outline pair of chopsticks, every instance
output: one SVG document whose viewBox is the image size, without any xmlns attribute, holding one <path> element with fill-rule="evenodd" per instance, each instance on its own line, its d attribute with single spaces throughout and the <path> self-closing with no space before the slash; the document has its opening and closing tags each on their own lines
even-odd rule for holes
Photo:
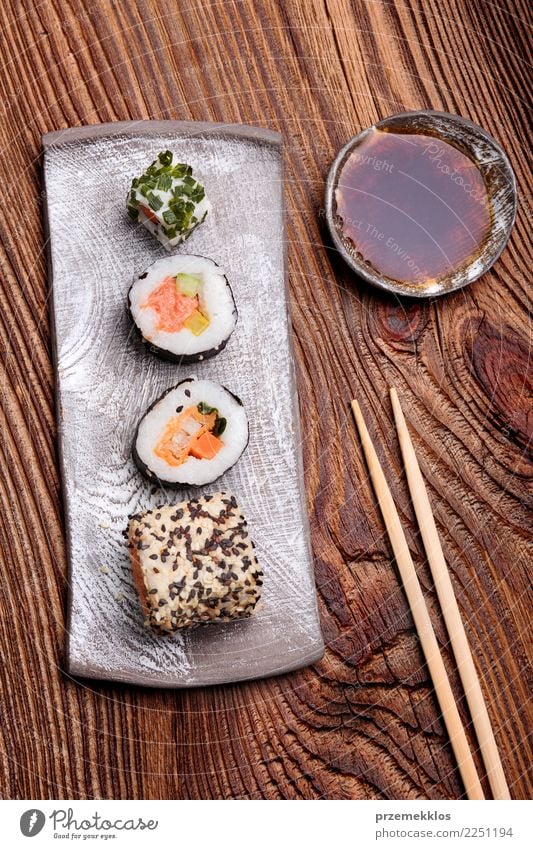
<svg viewBox="0 0 533 849">
<path fill-rule="evenodd" d="M 390 392 L 393 410 L 410 493 L 427 557 L 455 659 L 463 686 L 490 786 L 495 799 L 511 799 L 483 694 L 443 553 L 426 489 L 396 390 L 391 387 Z M 484 794 L 438 644 L 421 588 L 392 496 L 357 402 L 353 400 L 351 405 L 374 488 L 435 691 L 466 792 L 469 799 L 485 799 Z"/>
</svg>

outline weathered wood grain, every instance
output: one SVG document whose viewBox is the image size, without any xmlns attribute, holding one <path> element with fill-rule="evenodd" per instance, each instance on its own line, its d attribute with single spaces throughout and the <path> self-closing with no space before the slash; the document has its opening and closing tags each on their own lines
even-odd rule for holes
<svg viewBox="0 0 533 849">
<path fill-rule="evenodd" d="M 130 797 L 361 798 L 461 796 L 461 787 L 397 578 L 344 399 L 356 393 L 386 465 L 424 586 L 435 603 L 402 476 L 386 385 L 398 386 L 430 493 L 514 796 L 531 794 L 527 657 L 530 622 L 528 492 L 531 468 L 527 453 L 531 432 L 530 319 L 528 313 L 531 203 L 528 146 L 528 3 L 402 2 L 327 0 L 160 4 L 25 0 L 0 5 L 0 28 L 11 49 L 3 53 L 0 72 L 1 284 L 0 343 L 2 352 L 1 497 L 1 794 L 7 797 Z M 303 418 L 307 489 L 327 654 L 316 668 L 259 683 L 176 694 L 69 681 L 61 672 L 64 639 L 65 559 L 56 461 L 52 377 L 41 215 L 40 134 L 66 126 L 132 118 L 171 118 L 256 123 L 279 129 L 286 139 L 289 255 L 293 317 Z M 471 288 L 437 303 L 399 303 L 367 290 L 325 248 L 321 213 L 324 178 L 334 153 L 348 137 L 384 115 L 414 107 L 455 111 L 485 126 L 510 154 L 520 188 L 519 214 L 511 242 L 495 268 Z M 434 610 L 439 639 L 446 643 L 441 617 Z"/>
</svg>

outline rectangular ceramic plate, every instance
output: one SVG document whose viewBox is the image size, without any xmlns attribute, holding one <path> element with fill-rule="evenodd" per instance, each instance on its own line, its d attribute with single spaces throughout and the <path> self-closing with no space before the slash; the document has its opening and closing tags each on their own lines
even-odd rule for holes
<svg viewBox="0 0 533 849">
<path fill-rule="evenodd" d="M 316 661 L 324 652 L 317 611 L 303 484 L 297 404 L 287 310 L 281 140 L 278 134 L 258 128 L 168 121 L 119 123 L 60 131 L 43 137 L 53 320 L 55 339 L 58 425 L 70 570 L 70 594 L 66 665 L 70 674 L 153 686 L 184 687 L 235 681 L 282 673 Z M 192 373 L 222 383 L 243 399 L 250 422 L 250 445 L 236 466 L 200 494 L 221 489 L 234 493 L 244 509 L 265 575 L 262 605 L 251 619 L 182 633 L 170 638 L 157 637 L 145 626 L 132 581 L 128 555 L 122 534 L 130 513 L 197 494 L 153 491 L 136 470 L 130 455 L 135 426 L 146 408 L 166 389 Z M 126 293 L 135 275 L 166 253 L 153 237 L 126 217 L 125 200 L 131 179 L 142 172 L 160 151 L 169 148 L 194 168 L 194 175 L 206 186 L 214 212 L 178 251 L 209 256 L 222 266 L 232 286 L 239 313 L 238 325 L 224 352 L 209 361 L 188 367 L 163 363 L 141 347 L 126 313 Z"/>
</svg>

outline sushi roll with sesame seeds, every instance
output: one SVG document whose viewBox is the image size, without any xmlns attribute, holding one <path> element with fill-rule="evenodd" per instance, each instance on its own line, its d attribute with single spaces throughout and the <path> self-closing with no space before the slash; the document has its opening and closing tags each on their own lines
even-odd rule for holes
<svg viewBox="0 0 533 849">
<path fill-rule="evenodd" d="M 212 259 L 194 255 L 176 255 L 157 261 L 139 275 L 130 288 L 128 295 L 129 310 L 133 321 L 148 349 L 163 359 L 175 362 L 187 363 L 204 360 L 214 356 L 224 349 L 236 325 L 237 311 L 231 288 L 221 268 Z"/>
<path fill-rule="evenodd" d="M 192 175 L 192 167 L 185 163 L 180 163 L 175 155 L 168 150 L 161 153 L 141 175 L 133 179 L 127 199 L 127 212 L 131 219 L 140 223 L 169 251 L 188 238 L 197 226 L 204 222 L 211 208 L 203 187 Z"/>
<path fill-rule="evenodd" d="M 147 622 L 157 633 L 165 634 L 210 623 L 221 623 L 252 616 L 261 594 L 262 574 L 247 527 L 247 523 L 234 497 L 222 492 L 174 505 L 161 506 L 130 517 L 127 535 L 134 581 Z"/>
<path fill-rule="evenodd" d="M 152 482 L 173 487 L 205 485 L 214 481 L 235 464 L 247 446 L 249 435 L 247 416 L 241 401 L 226 388 L 212 381 L 188 378 L 165 392 L 148 410 L 139 423 L 133 445 L 133 457 L 140 471 Z"/>
</svg>

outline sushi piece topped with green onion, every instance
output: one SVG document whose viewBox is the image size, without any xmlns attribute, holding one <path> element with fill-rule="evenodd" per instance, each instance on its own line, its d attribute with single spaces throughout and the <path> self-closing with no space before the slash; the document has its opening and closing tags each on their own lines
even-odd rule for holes
<svg viewBox="0 0 533 849">
<path fill-rule="evenodd" d="M 210 211 L 211 206 L 206 196 L 204 187 L 192 176 L 192 166 L 178 162 L 175 154 L 168 150 L 160 153 L 143 174 L 133 179 L 127 200 L 127 210 L 130 218 L 143 224 L 168 251 L 188 238 L 195 228 L 205 220 Z"/>
</svg>

